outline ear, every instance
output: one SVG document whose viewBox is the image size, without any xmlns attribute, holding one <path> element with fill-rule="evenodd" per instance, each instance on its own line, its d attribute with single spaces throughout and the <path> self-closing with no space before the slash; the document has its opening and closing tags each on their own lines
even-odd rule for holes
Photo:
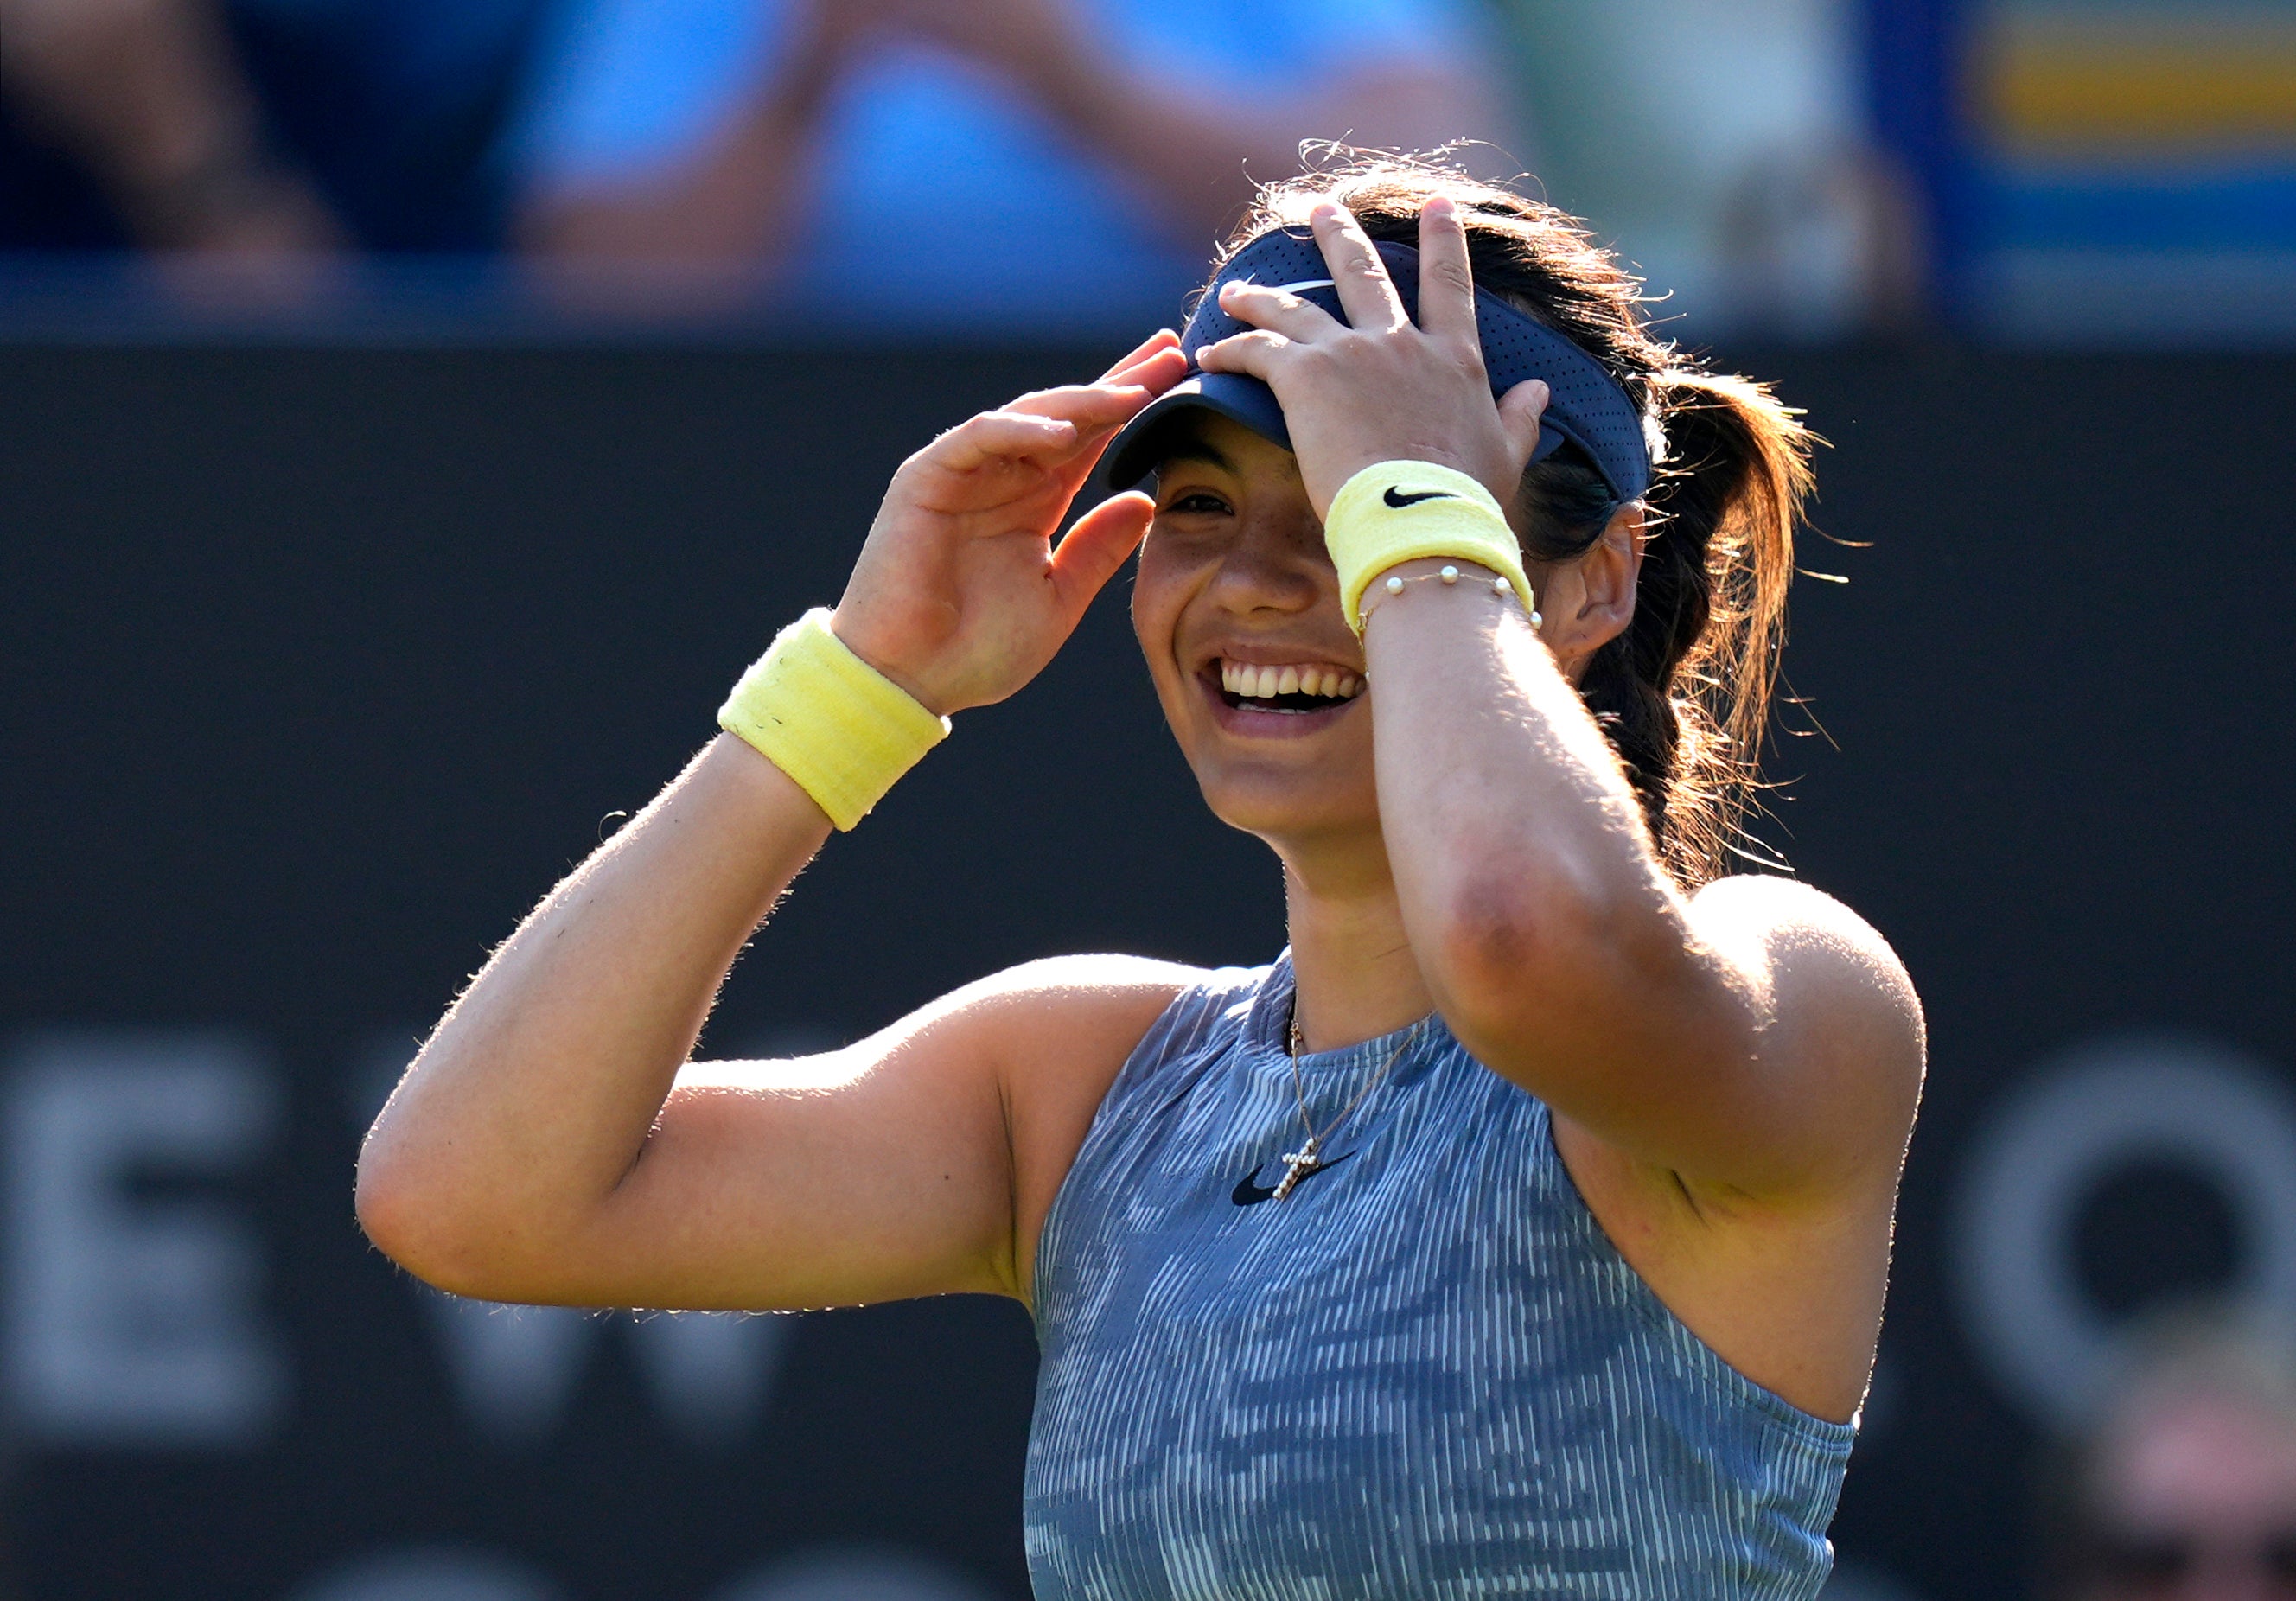
<svg viewBox="0 0 2296 1601">
<path fill-rule="evenodd" d="M 1595 543 L 1578 557 L 1549 570 L 1547 593 L 1538 598 L 1545 620 L 1540 635 L 1574 680 L 1590 655 L 1626 631 L 1634 615 L 1646 527 L 1645 507 L 1639 500 L 1617 509 Z"/>
</svg>

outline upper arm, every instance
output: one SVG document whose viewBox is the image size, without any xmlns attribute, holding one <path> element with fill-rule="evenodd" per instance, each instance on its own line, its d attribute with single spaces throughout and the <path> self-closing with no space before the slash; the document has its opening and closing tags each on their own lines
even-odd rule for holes
<svg viewBox="0 0 2296 1601">
<path fill-rule="evenodd" d="M 1619 913 L 1542 948 L 1539 980 L 1523 974 L 1509 1003 L 1490 1005 L 1491 984 L 1461 1036 L 1477 1055 L 1629 1158 L 1678 1178 L 1685 1186 L 1760 1198 L 1842 1194 L 1846 1186 L 1895 1184 L 1921 1086 L 1925 1045 L 1921 1007 L 1903 966 L 1879 934 L 1839 902 L 1792 879 L 1740 874 L 1634 916 Z"/>
<path fill-rule="evenodd" d="M 1732 989 L 1747 1003 L 1747 1031 L 1741 1063 L 1749 1110 L 1761 1119 L 1762 1136 L 1752 1143 L 1747 1179 L 1780 1188 L 1834 1190 L 1881 1183 L 1894 1192 L 1925 1070 L 1925 1022 L 1910 975 L 1880 933 L 1841 903 L 1798 881 L 1767 874 L 1740 874 L 1707 884 L 1690 902 L 1690 925 L 1698 941 L 1734 970 Z"/>
<path fill-rule="evenodd" d="M 581 1304 L 769 1310 L 859 1302 L 957 1291 L 1020 1293 L 1024 1286 L 1017 1219 L 1030 1195 L 1056 1185 L 1109 1083 L 1138 1038 L 1189 976 L 1187 970 L 1126 957 L 1084 956 L 1029 964 L 964 988 L 845 1049 L 789 1061 L 695 1063 L 685 1068 L 633 1168 L 573 1237 L 551 1252 L 548 1278 L 521 1298 Z"/>
</svg>

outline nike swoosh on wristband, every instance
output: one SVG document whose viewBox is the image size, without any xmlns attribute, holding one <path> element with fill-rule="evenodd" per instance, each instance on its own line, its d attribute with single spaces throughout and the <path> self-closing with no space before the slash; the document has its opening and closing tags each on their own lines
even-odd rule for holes
<svg viewBox="0 0 2296 1601">
<path fill-rule="evenodd" d="M 1259 1174 L 1267 1164 L 1263 1162 L 1237 1184 L 1230 1198 L 1236 1206 L 1252 1205 L 1273 1199 L 1275 1193 L 1275 1186 L 1261 1186 L 1255 1182 Z M 1356 1153 L 1351 1152 L 1325 1162 L 1320 1162 L 1303 1170 L 1300 1182 L 1303 1184 L 1308 1179 L 1348 1160 Z"/>
<path fill-rule="evenodd" d="M 1447 491 L 1428 491 L 1402 494 L 1396 486 L 1390 486 L 1384 491 L 1383 503 L 1390 508 L 1399 509 L 1436 498 L 1457 498 L 1456 495 Z"/>
</svg>

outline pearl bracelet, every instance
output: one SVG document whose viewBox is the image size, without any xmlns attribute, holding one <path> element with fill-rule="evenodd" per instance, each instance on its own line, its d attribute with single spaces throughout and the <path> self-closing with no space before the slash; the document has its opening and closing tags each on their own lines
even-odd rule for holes
<svg viewBox="0 0 2296 1601">
<path fill-rule="evenodd" d="M 1417 574 L 1410 578 L 1390 574 L 1378 586 L 1390 595 L 1401 594 L 1409 582 L 1437 581 L 1447 587 L 1456 586 L 1463 576 L 1457 566 L 1447 563 L 1435 572 Z M 1515 596 L 1515 587 L 1512 579 L 1503 574 L 1491 579 L 1489 587 L 1492 593 L 1502 599 Z M 1527 592 L 1521 597 L 1531 625 L 1535 629 L 1543 625 L 1543 617 L 1536 606 L 1535 596 Z"/>
</svg>

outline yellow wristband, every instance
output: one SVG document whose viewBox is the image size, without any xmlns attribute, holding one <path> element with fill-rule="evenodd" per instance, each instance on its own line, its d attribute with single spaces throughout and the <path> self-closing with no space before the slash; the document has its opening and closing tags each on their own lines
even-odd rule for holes
<svg viewBox="0 0 2296 1601">
<path fill-rule="evenodd" d="M 1327 546 L 1338 572 L 1345 617 L 1358 636 L 1364 631 L 1360 598 L 1378 575 L 1405 562 L 1419 558 L 1448 557 L 1474 562 L 1503 576 L 1528 612 L 1533 604 L 1532 591 L 1522 566 L 1520 546 L 1496 498 L 1476 480 L 1452 468 L 1424 462 L 1393 461 L 1365 467 L 1346 481 L 1332 500 L 1324 525 Z"/>
<path fill-rule="evenodd" d="M 816 607 L 781 632 L 763 656 L 743 674 L 718 712 L 719 725 L 753 747 L 803 788 L 841 832 L 852 830 L 902 776 L 949 733 L 949 719 L 935 715 L 849 649 L 829 627 L 830 610 Z"/>
</svg>

